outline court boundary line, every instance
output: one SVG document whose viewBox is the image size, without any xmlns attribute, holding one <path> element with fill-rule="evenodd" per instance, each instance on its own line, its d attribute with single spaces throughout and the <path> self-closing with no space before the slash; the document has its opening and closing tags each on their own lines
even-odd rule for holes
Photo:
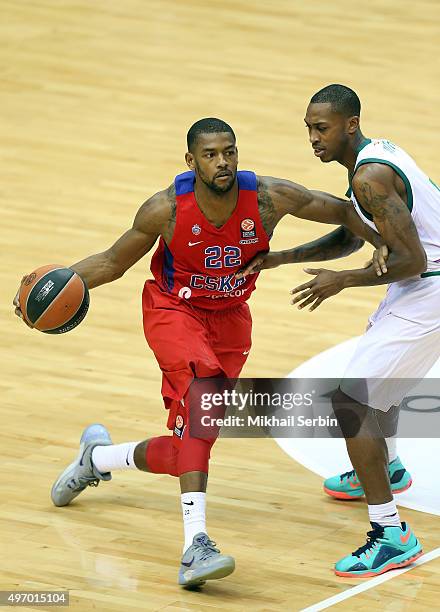
<svg viewBox="0 0 440 612">
<path fill-rule="evenodd" d="M 439 557 L 440 557 L 440 547 L 439 547 L 425 554 L 409 566 L 405 568 L 393 570 L 368 580 L 367 581 L 350 588 L 338 594 L 316 603 L 306 608 L 301 609 L 300 612 L 319 612 L 368 590 L 399 576 L 415 568 Z"/>
</svg>

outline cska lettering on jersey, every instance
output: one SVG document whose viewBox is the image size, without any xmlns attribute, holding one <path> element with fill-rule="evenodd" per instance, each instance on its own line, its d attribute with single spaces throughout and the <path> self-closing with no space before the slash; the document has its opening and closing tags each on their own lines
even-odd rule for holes
<svg viewBox="0 0 440 612">
<path fill-rule="evenodd" d="M 197 289 L 203 289 L 209 291 L 227 293 L 226 297 L 235 297 L 243 294 L 239 292 L 245 292 L 246 288 L 239 290 L 240 285 L 245 283 L 246 279 L 235 279 L 234 273 L 224 276 L 206 276 L 198 274 L 192 274 L 189 287 Z"/>
<path fill-rule="evenodd" d="M 175 177 L 176 201 L 176 223 L 172 241 L 167 245 L 162 237 L 151 261 L 151 270 L 156 281 L 163 290 L 190 301 L 195 306 L 207 309 L 229 308 L 248 299 L 254 289 L 258 273 L 239 280 L 234 275 L 259 252 L 269 250 L 269 239 L 263 226 L 259 215 L 257 194 L 257 178 L 253 172 L 239 171 L 237 175 L 239 190 L 237 205 L 231 216 L 221 228 L 216 227 L 208 221 L 201 211 L 196 201 L 194 193 L 195 173 L 189 171 Z"/>
</svg>

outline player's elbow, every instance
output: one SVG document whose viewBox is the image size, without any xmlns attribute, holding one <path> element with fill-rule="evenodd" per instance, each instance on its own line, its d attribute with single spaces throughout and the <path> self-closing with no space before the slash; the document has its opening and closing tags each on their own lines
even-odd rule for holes
<svg viewBox="0 0 440 612">
<path fill-rule="evenodd" d="M 419 248 L 412 258 L 413 262 L 413 268 L 414 274 L 420 274 L 426 271 L 427 265 L 427 258 L 425 250 L 423 248 Z"/>
<path fill-rule="evenodd" d="M 414 276 L 419 275 L 425 271 L 427 266 L 427 261 L 426 254 L 423 248 L 421 248 L 414 251 L 408 251 L 402 256 L 401 263 L 408 275 L 409 276 Z"/>
</svg>

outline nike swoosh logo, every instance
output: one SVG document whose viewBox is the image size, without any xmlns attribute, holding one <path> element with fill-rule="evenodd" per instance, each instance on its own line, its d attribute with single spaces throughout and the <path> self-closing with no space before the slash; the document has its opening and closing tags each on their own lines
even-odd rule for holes
<svg viewBox="0 0 440 612">
<path fill-rule="evenodd" d="M 199 244 L 205 241 L 203 241 L 202 239 L 202 241 L 192 242 L 188 242 L 188 246 L 191 247 Z"/>
<path fill-rule="evenodd" d="M 130 464 L 128 460 L 128 455 L 127 453 L 126 460 L 126 465 L 129 466 L 130 466 Z"/>
<path fill-rule="evenodd" d="M 181 561 L 181 563 L 183 566 L 190 567 L 192 564 L 194 560 L 194 555 L 190 562 L 185 562 Z"/>
<path fill-rule="evenodd" d="M 358 482 L 352 483 L 354 482 L 349 482 L 350 487 L 354 489 L 360 487 L 360 483 Z"/>
<path fill-rule="evenodd" d="M 400 538 L 402 544 L 407 544 L 411 534 L 411 530 L 410 529 L 406 535 L 401 535 Z"/>
<path fill-rule="evenodd" d="M 182 502 L 186 505 L 194 505 L 194 501 L 190 501 L 192 502 Z"/>
<path fill-rule="evenodd" d="M 248 351 L 245 351 L 241 354 L 245 355 L 249 354 L 250 350 L 246 350 Z"/>
</svg>

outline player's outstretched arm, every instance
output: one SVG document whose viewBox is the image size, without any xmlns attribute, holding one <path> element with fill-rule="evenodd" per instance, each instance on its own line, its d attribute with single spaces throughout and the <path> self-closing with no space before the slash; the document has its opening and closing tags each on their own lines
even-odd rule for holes
<svg viewBox="0 0 440 612">
<path fill-rule="evenodd" d="M 390 251 L 386 266 L 388 270 L 386 276 L 377 277 L 372 267 L 338 272 L 327 270 L 306 270 L 313 275 L 314 279 L 292 290 L 296 296 L 291 303 L 298 303 L 300 308 L 310 305 L 310 310 L 317 308 L 324 300 L 345 288 L 355 286 L 372 286 L 401 280 L 421 274 L 426 268 L 426 254 L 422 246 L 408 207 L 396 191 L 394 170 L 382 164 L 368 164 L 360 168 L 354 178 L 352 186 L 357 199 L 364 209 L 372 215 L 374 222 Z"/>
<path fill-rule="evenodd" d="M 134 220 L 132 227 L 126 232 L 106 251 L 92 255 L 70 266 L 74 270 L 82 277 L 89 289 L 93 288 L 120 278 L 123 274 L 151 249 L 160 234 L 167 240 L 171 239 L 175 221 L 175 200 L 174 185 L 165 190 L 156 194 L 141 206 Z M 21 312 L 19 300 L 19 288 L 13 300 L 16 315 L 25 320 Z M 23 276 L 22 283 L 26 280 L 27 276 Z"/>
<path fill-rule="evenodd" d="M 378 249 L 383 243 L 382 238 L 361 220 L 354 210 L 351 202 L 336 197 L 330 194 L 319 191 L 312 191 L 300 185 L 284 179 L 269 177 L 258 177 L 258 193 L 260 214 L 267 231 L 269 227 L 271 233 L 277 223 L 284 215 L 289 214 L 301 218 L 328 224 L 336 224 L 345 226 L 355 235 L 369 242 Z"/>
<path fill-rule="evenodd" d="M 128 230 L 106 251 L 92 255 L 70 266 L 74 270 L 81 276 L 90 289 L 115 280 L 119 278 L 152 248 L 159 235 L 164 234 L 174 222 L 175 212 L 175 199 L 170 192 L 173 188 L 157 193 L 142 205 L 136 215 L 132 227 Z"/>
<path fill-rule="evenodd" d="M 361 248 L 365 239 L 377 248 L 372 264 L 378 275 L 386 272 L 385 260 L 381 248 L 385 245 L 381 236 L 362 222 L 350 203 L 323 192 L 310 191 L 301 186 L 286 180 L 269 177 L 259 177 L 258 190 L 260 216 L 268 234 L 271 234 L 278 221 L 286 214 L 326 223 L 343 222 L 348 227 L 342 226 L 318 239 L 290 249 L 276 252 L 260 253 L 237 274 L 237 279 L 265 269 L 273 268 L 286 264 L 329 260 L 347 256 Z"/>
<path fill-rule="evenodd" d="M 245 277 L 250 274 L 258 272 L 264 269 L 274 268 L 284 264 L 299 263 L 318 261 L 325 261 L 345 257 L 358 250 L 364 245 L 364 240 L 354 235 L 346 228 L 342 226 L 317 239 L 290 249 L 279 251 L 263 252 L 258 254 L 237 274 L 237 278 Z"/>
</svg>

